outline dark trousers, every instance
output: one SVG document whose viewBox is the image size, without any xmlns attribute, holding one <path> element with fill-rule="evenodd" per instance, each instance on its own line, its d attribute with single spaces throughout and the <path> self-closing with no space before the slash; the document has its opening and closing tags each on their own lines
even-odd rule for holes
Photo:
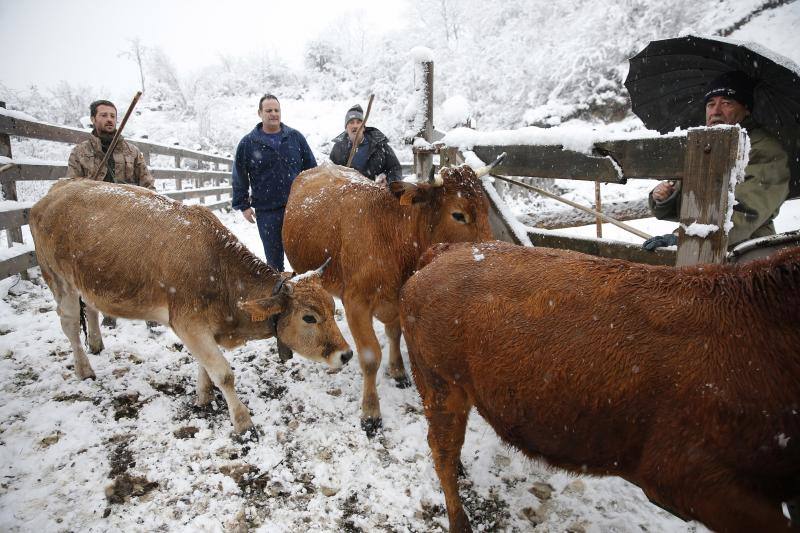
<svg viewBox="0 0 800 533">
<path fill-rule="evenodd" d="M 282 228 L 284 217 L 285 207 L 270 210 L 260 209 L 256 209 L 256 221 L 259 233 L 264 249 L 267 264 L 271 266 L 280 272 L 284 271 L 284 250 L 282 240 Z"/>
</svg>

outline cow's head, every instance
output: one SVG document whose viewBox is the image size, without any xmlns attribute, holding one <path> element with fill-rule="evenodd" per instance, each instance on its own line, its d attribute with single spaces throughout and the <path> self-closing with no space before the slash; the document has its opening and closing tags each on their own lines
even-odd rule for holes
<svg viewBox="0 0 800 533">
<path fill-rule="evenodd" d="M 425 183 L 416 183 L 400 181 L 391 183 L 390 190 L 399 200 L 401 205 L 410 205 L 425 204 L 421 206 L 425 212 L 432 243 L 441 242 L 477 242 L 489 240 L 493 238 L 489 222 L 489 202 L 484 192 L 480 178 L 491 170 L 501 159 L 476 171 L 467 165 L 444 168 Z"/>
<path fill-rule="evenodd" d="M 335 319 L 333 297 L 322 287 L 321 276 L 330 259 L 318 269 L 295 276 L 282 278 L 276 285 L 270 297 L 243 302 L 241 306 L 255 322 L 270 320 L 274 322 L 276 337 L 293 351 L 311 360 L 325 363 L 334 368 L 340 368 L 352 358 L 353 352 L 343 337 Z"/>
</svg>

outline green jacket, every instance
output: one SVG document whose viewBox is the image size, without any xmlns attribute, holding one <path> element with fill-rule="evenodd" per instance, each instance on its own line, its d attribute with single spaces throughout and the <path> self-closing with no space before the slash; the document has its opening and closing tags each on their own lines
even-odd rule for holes
<svg viewBox="0 0 800 533">
<path fill-rule="evenodd" d="M 790 176 L 787 153 L 776 138 L 768 133 L 749 116 L 739 125 L 747 130 L 751 146 L 748 165 L 745 170 L 744 180 L 737 185 L 734 192 L 737 203 L 734 207 L 732 220 L 733 226 L 728 235 L 728 246 L 731 247 L 748 239 L 776 234 L 772 220 L 778 215 L 780 207 L 788 196 Z M 667 220 L 679 220 L 681 194 L 679 182 L 673 195 L 663 202 L 656 203 L 650 194 L 648 199 L 650 208 L 656 218 Z"/>
</svg>

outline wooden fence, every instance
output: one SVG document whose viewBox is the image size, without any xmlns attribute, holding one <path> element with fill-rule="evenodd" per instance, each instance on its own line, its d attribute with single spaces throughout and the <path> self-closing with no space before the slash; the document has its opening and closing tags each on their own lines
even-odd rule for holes
<svg viewBox="0 0 800 533">
<path fill-rule="evenodd" d="M 533 229 L 526 232 L 534 245 L 564 248 L 600 255 L 654 264 L 683 265 L 697 263 L 722 263 L 727 253 L 727 235 L 721 228 L 705 237 L 687 234 L 685 229 L 694 223 L 724 227 L 728 209 L 730 178 L 734 170 L 740 146 L 740 137 L 746 134 L 737 127 L 723 128 L 692 128 L 686 135 L 641 138 L 594 143 L 592 155 L 566 150 L 559 146 L 475 146 L 472 151 L 484 161 L 490 161 L 505 151 L 507 158 L 494 170 L 499 174 L 580 180 L 609 183 L 624 183 L 630 179 L 670 179 L 682 182 L 682 198 L 677 252 L 662 249 L 649 253 L 637 245 L 585 238 L 569 237 Z"/>
<path fill-rule="evenodd" d="M 222 195 L 230 195 L 231 189 L 229 181 L 232 164 L 232 159 L 175 146 L 168 146 L 140 140 L 126 140 L 141 150 L 149 167 L 152 155 L 169 156 L 174 163 L 174 168 L 151 168 L 151 173 L 157 181 L 174 180 L 174 190 L 159 193 L 180 201 L 196 198 L 210 209 L 219 209 L 230 206 L 230 199 L 223 199 Z M 21 181 L 45 181 L 56 180 L 66 175 L 67 163 L 59 164 L 16 163 L 12 158 L 11 137 L 30 138 L 72 144 L 77 144 L 89 138 L 90 132 L 28 120 L 0 111 L 0 155 L 12 159 L 11 163 L 6 164 L 0 163 L 0 183 L 6 201 L 17 201 L 17 183 Z M 26 276 L 26 269 L 38 266 L 32 244 L 23 242 L 23 226 L 27 225 L 30 205 L 21 203 L 19 207 L 0 211 L 0 230 L 6 230 L 9 249 L 1 256 L 6 258 L 0 261 L 0 279 L 19 273 Z M 193 161 L 197 169 L 193 170 L 180 168 L 186 160 Z M 183 189 L 186 183 L 192 184 L 193 188 Z M 220 165 L 228 167 L 221 170 Z"/>
<path fill-rule="evenodd" d="M 494 171 L 508 176 L 582 180 L 598 183 L 625 183 L 630 179 L 668 179 L 682 182 L 682 197 L 677 251 L 662 248 L 649 253 L 637 245 L 614 241 L 561 235 L 525 226 L 526 234 L 533 245 L 569 249 L 596 255 L 652 264 L 678 265 L 725 262 L 727 250 L 727 233 L 723 230 L 727 216 L 731 178 L 746 133 L 737 126 L 728 128 L 691 128 L 687 134 L 637 138 L 594 143 L 591 154 L 572 151 L 559 146 L 525 145 L 475 145 L 471 150 L 482 160 L 489 163 L 505 151 L 507 157 Z M 432 106 L 428 105 L 421 108 L 424 124 L 417 135 L 424 143 L 414 144 L 415 169 L 430 169 L 433 154 L 439 154 L 442 166 L 463 162 L 463 157 L 456 147 L 434 142 Z M 495 238 L 521 244 L 512 225 L 518 221 L 507 221 L 503 215 L 504 210 L 490 194 L 491 208 L 490 219 Z M 424 62 L 422 70 L 427 74 L 417 89 L 427 93 L 422 102 L 433 101 L 433 62 Z M 685 229 L 693 224 L 714 225 L 719 229 L 704 237 L 687 234 Z M 645 216 L 642 204 L 626 207 Z"/>
</svg>

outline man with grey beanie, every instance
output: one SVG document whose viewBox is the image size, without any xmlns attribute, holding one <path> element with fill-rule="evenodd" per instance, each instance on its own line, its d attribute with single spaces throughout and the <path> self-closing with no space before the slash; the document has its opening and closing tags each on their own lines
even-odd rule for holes
<svg viewBox="0 0 800 533">
<path fill-rule="evenodd" d="M 376 128 L 366 127 L 359 133 L 364 120 L 364 113 L 360 105 L 356 104 L 349 109 L 345 116 L 345 131 L 333 139 L 334 145 L 330 154 L 330 158 L 333 163 L 345 166 L 354 142 L 356 143 L 357 149 L 350 166 L 366 177 L 375 181 L 389 183 L 403 179 L 401 166 L 385 135 Z"/>
</svg>

